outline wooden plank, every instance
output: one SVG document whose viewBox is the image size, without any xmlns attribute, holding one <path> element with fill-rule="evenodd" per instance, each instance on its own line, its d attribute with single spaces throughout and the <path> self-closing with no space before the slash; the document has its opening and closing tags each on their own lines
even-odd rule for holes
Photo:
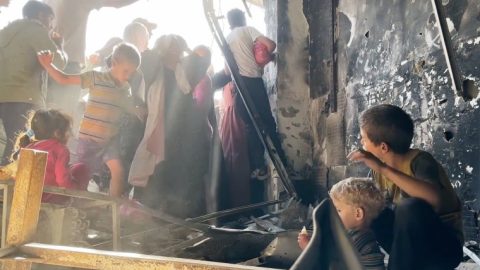
<svg viewBox="0 0 480 270">
<path fill-rule="evenodd" d="M 14 182 L 13 178 L 10 177 L 9 179 L 1 179 L 0 182 L 0 187 L 3 191 L 3 195 L 1 199 L 2 203 L 2 211 L 1 244 L 1 248 L 5 248 L 6 246 L 7 226 L 11 207 L 10 207 L 12 202 L 13 196 L 13 187 L 15 182 Z"/>
<path fill-rule="evenodd" d="M 187 259 L 163 257 L 128 253 L 123 253 L 90 249 L 59 246 L 35 243 L 31 243 L 20 247 L 20 251 L 30 256 L 21 259 L 28 262 L 68 267 L 74 267 L 86 269 L 119 270 L 137 270 L 139 269 L 146 270 L 206 270 L 266 270 L 270 268 L 263 268 L 221 263 L 201 261 Z M 10 258 L 3 261 L 12 261 L 16 259 Z"/>
<path fill-rule="evenodd" d="M 12 190 L 10 185 L 6 184 L 0 184 L 0 189 L 3 189 L 2 208 L 2 220 L 1 227 L 2 225 L 1 232 L 1 238 L 2 236 L 1 243 L 1 248 L 5 248 L 6 246 L 7 224 L 8 216 L 12 198 L 11 198 L 10 194 L 12 193 L 11 190 Z"/>
<path fill-rule="evenodd" d="M 22 244 L 30 241 L 33 236 L 36 232 L 38 221 L 44 180 L 44 176 L 47 158 L 47 152 L 22 149 L 20 153 L 19 167 L 17 173 L 10 215 L 10 221 L 7 234 L 7 245 L 9 246 Z"/>
<path fill-rule="evenodd" d="M 21 245 L 30 241 L 36 232 L 38 221 L 43 187 L 44 183 L 44 177 L 47 159 L 47 152 L 24 149 L 20 150 L 20 157 L 19 161 L 10 213 L 6 244 L 8 247 Z M 28 270 L 31 266 L 30 262 L 17 261 L 12 263 L 8 262 L 4 264 L 3 269 L 10 270 Z"/>
</svg>

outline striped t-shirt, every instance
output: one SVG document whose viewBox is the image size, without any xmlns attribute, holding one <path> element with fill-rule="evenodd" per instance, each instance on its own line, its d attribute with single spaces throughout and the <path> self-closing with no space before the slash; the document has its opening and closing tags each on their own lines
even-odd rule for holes
<svg viewBox="0 0 480 270">
<path fill-rule="evenodd" d="M 106 143 L 114 136 L 118 133 L 118 127 L 123 113 L 131 106 L 132 101 L 130 87 L 127 83 L 122 86 L 117 86 L 114 79 L 109 72 L 104 72 L 90 71 L 81 74 L 81 86 L 85 89 L 89 89 L 89 97 L 86 106 L 83 118 L 80 125 L 79 134 L 79 138 L 84 139 L 91 139 L 101 144 Z"/>
<path fill-rule="evenodd" d="M 365 229 L 363 230 L 351 230 L 347 232 L 350 237 L 354 246 L 357 250 L 360 256 L 360 260 L 362 264 L 366 270 L 385 270 L 384 259 L 384 254 L 381 252 L 375 236 L 372 230 Z"/>
</svg>

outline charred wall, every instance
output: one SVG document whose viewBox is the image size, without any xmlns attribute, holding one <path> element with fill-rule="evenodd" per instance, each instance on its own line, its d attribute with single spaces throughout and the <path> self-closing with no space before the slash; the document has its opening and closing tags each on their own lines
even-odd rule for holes
<svg viewBox="0 0 480 270">
<path fill-rule="evenodd" d="M 302 100 L 301 106 L 307 106 L 306 110 L 309 116 L 304 131 L 308 131 L 312 152 L 304 151 L 305 155 L 311 154 L 312 165 L 317 185 L 326 187 L 343 176 L 364 173 L 361 169 L 349 166 L 344 158 L 347 152 L 359 147 L 359 129 L 357 121 L 359 112 L 375 104 L 388 103 L 400 106 L 411 114 L 416 124 L 414 146 L 431 152 L 444 165 L 457 192 L 466 205 L 479 209 L 480 175 L 480 129 L 477 123 L 480 118 L 478 90 L 480 83 L 480 2 L 476 0 L 443 0 L 455 54 L 467 94 L 465 98 L 459 97 L 452 88 L 431 1 L 375 0 L 344 0 L 334 1 L 290 0 L 277 5 L 279 17 L 277 37 L 279 52 L 277 87 L 279 95 L 278 102 L 284 109 L 289 107 L 290 101 L 287 97 L 308 94 L 309 101 Z M 292 78 L 303 78 L 307 85 L 299 88 L 292 84 Z M 293 25 L 302 25 L 302 31 L 307 31 L 307 36 L 299 35 Z M 304 50 L 298 44 L 299 39 L 307 38 Z M 296 140 L 285 135 L 284 143 L 291 144 Z M 288 124 L 279 124 L 284 133 Z M 338 7 L 327 10 L 332 3 Z M 327 16 L 331 12 L 330 21 L 321 16 Z M 292 10 L 302 8 L 302 14 Z M 282 102 L 281 92 L 286 93 Z M 305 65 L 298 64 L 307 59 Z"/>
<path fill-rule="evenodd" d="M 310 124 L 309 114 L 310 92 L 307 75 L 308 55 L 307 51 L 308 45 L 308 25 L 303 12 L 301 1 L 279 1 L 272 0 L 264 2 L 266 10 L 266 21 L 269 26 L 268 35 L 276 40 L 278 56 L 273 64 L 267 66 L 264 78 L 267 83 L 271 103 L 277 123 L 283 147 L 287 156 L 290 168 L 297 172 L 301 179 L 307 179 L 312 165 L 312 156 Z"/>
<path fill-rule="evenodd" d="M 480 2 L 474 0 L 456 1 L 443 1 L 457 61 L 463 78 L 471 90 L 468 100 L 458 97 L 453 90 L 442 48 L 437 24 L 430 1 L 361 0 L 363 1 L 341 0 L 338 5 L 338 15 L 344 22 L 338 24 L 339 37 L 339 42 L 346 45 L 338 47 L 338 54 L 344 53 L 345 57 L 339 57 L 338 65 L 343 67 L 337 71 L 344 79 L 338 83 L 345 87 L 347 107 L 345 113 L 346 141 L 347 151 L 359 147 L 358 134 L 359 128 L 356 120 L 360 111 L 373 105 L 383 103 L 391 103 L 402 107 L 412 115 L 416 125 L 416 135 L 414 139 L 414 146 L 430 151 L 448 170 L 452 183 L 464 201 L 478 208 L 480 165 L 480 133 L 475 121 L 480 115 L 476 89 L 480 84 L 480 73 L 478 69 L 480 60 L 479 15 Z"/>
</svg>

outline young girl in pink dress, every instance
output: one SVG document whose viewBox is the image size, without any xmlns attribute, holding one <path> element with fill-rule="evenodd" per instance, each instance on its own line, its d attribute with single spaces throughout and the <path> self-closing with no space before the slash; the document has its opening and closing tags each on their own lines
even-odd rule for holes
<svg viewBox="0 0 480 270">
<path fill-rule="evenodd" d="M 47 164 L 46 167 L 44 185 L 60 187 L 69 189 L 86 190 L 91 175 L 87 167 L 82 163 L 71 165 L 69 164 L 70 158 L 70 152 L 66 145 L 69 137 L 71 126 L 71 118 L 57 110 L 38 110 L 32 113 L 28 126 L 28 130 L 17 138 L 17 149 L 24 148 L 38 150 L 48 152 Z M 55 203 L 64 203 L 68 201 L 67 197 L 53 194 L 43 193 L 42 202 Z"/>
</svg>

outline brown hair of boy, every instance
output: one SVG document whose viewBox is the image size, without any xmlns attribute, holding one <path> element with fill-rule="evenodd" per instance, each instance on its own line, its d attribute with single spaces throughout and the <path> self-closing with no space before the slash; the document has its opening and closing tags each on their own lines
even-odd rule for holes
<svg viewBox="0 0 480 270">
<path fill-rule="evenodd" d="M 382 104 L 370 108 L 363 112 L 360 117 L 360 128 L 365 132 L 369 140 L 378 145 L 382 143 L 386 143 L 394 153 L 400 154 L 404 154 L 408 152 L 413 138 L 414 130 L 414 125 L 410 116 L 402 108 L 388 104 Z"/>
</svg>

